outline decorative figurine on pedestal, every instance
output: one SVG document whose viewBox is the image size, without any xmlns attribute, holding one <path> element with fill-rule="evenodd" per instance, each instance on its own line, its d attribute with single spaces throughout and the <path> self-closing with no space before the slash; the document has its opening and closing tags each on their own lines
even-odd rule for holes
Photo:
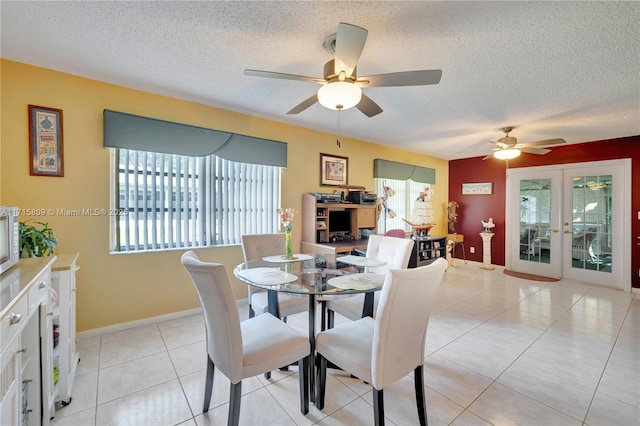
<svg viewBox="0 0 640 426">
<path fill-rule="evenodd" d="M 492 228 L 496 227 L 495 226 L 495 225 L 492 218 L 491 219 L 490 217 L 488 222 L 482 221 L 481 222 L 484 228 L 484 232 L 492 232 Z"/>
</svg>

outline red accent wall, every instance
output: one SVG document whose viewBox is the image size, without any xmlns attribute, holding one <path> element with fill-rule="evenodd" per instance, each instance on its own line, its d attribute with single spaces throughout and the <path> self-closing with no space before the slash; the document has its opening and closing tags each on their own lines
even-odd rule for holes
<svg viewBox="0 0 640 426">
<path fill-rule="evenodd" d="M 495 234 L 492 240 L 492 264 L 505 265 L 505 227 L 506 163 L 502 161 L 482 160 L 482 157 L 449 161 L 449 201 L 456 201 L 459 205 L 457 222 L 454 228 L 458 234 L 464 235 L 464 243 L 467 260 L 483 262 L 482 241 L 480 234 L 483 230 L 481 222 L 492 218 L 496 225 L 494 229 Z M 462 183 L 486 183 L 492 183 L 492 195 L 462 195 Z M 462 258 L 461 250 L 455 249 L 456 257 Z M 471 247 L 475 248 L 475 253 L 470 253 Z"/>
<path fill-rule="evenodd" d="M 496 224 L 492 241 L 492 264 L 505 265 L 505 222 L 506 172 L 507 162 L 495 159 L 483 160 L 481 156 L 469 159 L 453 160 L 449 162 L 449 201 L 456 201 L 459 205 L 456 232 L 464 235 L 467 260 L 482 262 L 482 241 L 479 234 L 482 230 L 481 221 L 493 217 Z M 526 154 L 508 162 L 509 168 L 515 168 L 631 158 L 632 164 L 632 199 L 631 203 L 632 235 L 631 247 L 632 259 L 632 268 L 630 272 L 633 287 L 640 287 L 640 279 L 638 275 L 640 264 L 640 224 L 637 213 L 640 209 L 640 135 L 623 138 L 553 147 L 550 153 L 541 156 Z M 479 183 L 482 182 L 493 182 L 493 193 L 489 195 L 462 195 L 462 183 Z M 477 253 L 471 255 L 470 250 L 473 245 Z M 461 258 L 462 253 L 456 249 L 456 257 Z"/>
</svg>

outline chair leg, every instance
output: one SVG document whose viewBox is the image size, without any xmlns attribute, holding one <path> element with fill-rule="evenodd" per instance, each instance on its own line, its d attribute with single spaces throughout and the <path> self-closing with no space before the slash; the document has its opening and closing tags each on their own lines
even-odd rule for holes
<svg viewBox="0 0 640 426">
<path fill-rule="evenodd" d="M 249 304 L 249 318 L 251 318 L 255 317 L 255 311 L 253 309 L 251 304 Z"/>
<path fill-rule="evenodd" d="M 426 413 L 426 404 L 424 390 L 423 365 L 419 365 L 414 371 L 414 379 L 416 399 L 417 408 L 419 420 L 421 426 L 428 426 L 428 421 Z"/>
<path fill-rule="evenodd" d="M 228 419 L 227 426 L 236 426 L 239 424 L 239 420 L 241 401 L 241 390 L 242 380 L 236 384 L 231 383 L 230 388 L 230 397 Z"/>
<path fill-rule="evenodd" d="M 298 361 L 299 379 L 299 386 L 301 414 L 306 415 L 309 411 L 309 359 L 311 355 L 306 356 Z"/>
<path fill-rule="evenodd" d="M 379 390 L 373 387 L 373 394 L 374 416 L 374 421 L 375 426 L 384 426 L 385 423 L 384 416 L 383 389 Z"/>
<path fill-rule="evenodd" d="M 330 329 L 334 328 L 335 313 L 333 310 L 327 309 L 327 321 L 328 323 L 327 328 Z"/>
<path fill-rule="evenodd" d="M 326 329 L 326 301 L 322 301 L 320 302 L 321 312 L 321 317 L 320 321 L 321 331 L 325 331 Z"/>
<path fill-rule="evenodd" d="M 211 399 L 214 376 L 215 365 L 207 353 L 207 363 L 206 376 L 205 391 L 203 409 L 203 413 L 208 411 Z"/>
<path fill-rule="evenodd" d="M 318 353 L 316 361 L 316 368 L 317 372 L 316 385 L 315 405 L 318 410 L 322 410 L 324 407 L 326 380 L 327 359 Z"/>
<path fill-rule="evenodd" d="M 271 378 L 271 372 L 269 371 L 270 372 L 265 372 L 264 374 L 264 378 L 268 380 Z"/>
</svg>

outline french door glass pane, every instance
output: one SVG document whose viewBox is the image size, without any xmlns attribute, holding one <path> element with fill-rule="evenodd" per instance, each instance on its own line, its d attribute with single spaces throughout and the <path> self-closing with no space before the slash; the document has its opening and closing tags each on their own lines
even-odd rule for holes
<svg viewBox="0 0 640 426">
<path fill-rule="evenodd" d="M 541 263 L 550 263 L 551 256 L 550 247 L 551 192 L 551 179 L 526 179 L 520 181 L 520 242 L 519 246 L 520 254 L 519 259 Z"/>
<path fill-rule="evenodd" d="M 572 238 L 572 268 L 592 270 L 606 272 L 612 271 L 612 201 L 612 175 L 601 175 L 599 176 L 581 176 L 573 178 L 572 191 L 572 222 L 571 226 Z"/>
</svg>

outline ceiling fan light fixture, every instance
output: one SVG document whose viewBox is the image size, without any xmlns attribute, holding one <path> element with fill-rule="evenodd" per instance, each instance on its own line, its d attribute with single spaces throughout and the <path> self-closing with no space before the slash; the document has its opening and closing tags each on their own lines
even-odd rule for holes
<svg viewBox="0 0 640 426">
<path fill-rule="evenodd" d="M 521 151 L 515 148 L 506 148 L 508 149 L 503 149 L 499 150 L 494 153 L 494 157 L 503 160 L 509 160 L 518 157 L 521 153 Z"/>
<path fill-rule="evenodd" d="M 317 93 L 318 100 L 321 105 L 329 109 L 338 110 L 343 110 L 351 108 L 355 106 L 360 102 L 362 95 L 362 91 L 360 87 L 350 82 L 338 81 L 326 84 L 319 89 Z"/>
</svg>

